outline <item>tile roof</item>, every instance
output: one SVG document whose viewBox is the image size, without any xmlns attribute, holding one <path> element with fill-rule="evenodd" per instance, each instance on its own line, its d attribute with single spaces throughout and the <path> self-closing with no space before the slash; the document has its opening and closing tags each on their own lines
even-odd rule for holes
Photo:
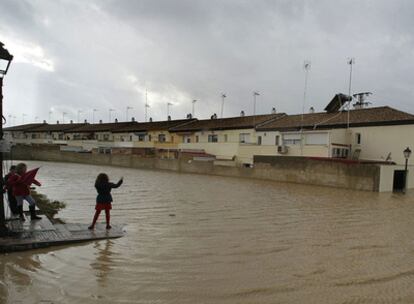
<svg viewBox="0 0 414 304">
<path fill-rule="evenodd" d="M 213 119 L 197 120 L 191 123 L 184 125 L 175 127 L 170 129 L 170 132 L 192 132 L 206 130 L 215 130 L 238 129 L 243 129 L 252 128 L 267 121 L 279 119 L 287 114 L 281 113 L 276 114 L 272 114 L 251 116 L 244 116 L 227 118 L 217 119 Z"/>
<path fill-rule="evenodd" d="M 113 131 L 116 133 L 129 132 L 143 132 L 152 131 L 163 130 L 167 130 L 171 128 L 184 125 L 192 122 L 196 120 L 197 119 L 183 119 L 179 120 L 162 121 L 144 122 L 119 128 Z"/>
<path fill-rule="evenodd" d="M 278 120 L 260 125 L 257 129 L 262 131 L 269 130 L 277 130 L 284 131 L 301 129 L 301 126 L 306 129 L 343 128 L 347 126 L 347 111 L 341 111 L 343 112 L 327 113 L 325 112 L 304 114 L 302 123 L 302 115 L 288 115 Z M 385 105 L 384 107 L 367 108 L 361 109 L 356 109 L 349 111 L 350 127 L 367 126 L 392 125 L 407 124 L 414 124 L 414 115 L 394 109 Z"/>
<path fill-rule="evenodd" d="M 122 122 L 106 123 L 88 124 L 66 131 L 68 133 L 81 133 L 100 132 L 113 132 L 119 128 L 121 128 L 138 124 L 137 122 L 133 122 L 129 121 L 131 122 Z"/>
<path fill-rule="evenodd" d="M 35 129 L 38 127 L 40 127 L 46 125 L 45 123 L 31 123 L 33 124 L 28 124 L 20 125 L 4 128 L 3 131 L 26 131 Z"/>
<path fill-rule="evenodd" d="M 64 132 L 73 129 L 83 126 L 88 125 L 84 123 L 70 123 L 68 124 L 43 124 L 43 125 L 36 128 L 31 129 L 33 130 L 29 130 L 26 132 Z"/>
</svg>

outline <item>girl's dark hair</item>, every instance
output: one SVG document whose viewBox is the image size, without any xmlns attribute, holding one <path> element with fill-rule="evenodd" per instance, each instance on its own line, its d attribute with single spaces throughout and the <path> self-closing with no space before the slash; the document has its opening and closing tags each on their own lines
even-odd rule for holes
<svg viewBox="0 0 414 304">
<path fill-rule="evenodd" d="M 100 173 L 97 177 L 95 182 L 95 186 L 100 185 L 104 183 L 105 183 L 109 182 L 109 178 L 107 174 L 103 173 Z"/>
<path fill-rule="evenodd" d="M 19 163 L 18 165 L 17 163 L 16 170 L 17 174 L 21 175 L 21 174 L 25 173 L 23 172 L 27 167 L 28 166 L 24 163 Z"/>
</svg>

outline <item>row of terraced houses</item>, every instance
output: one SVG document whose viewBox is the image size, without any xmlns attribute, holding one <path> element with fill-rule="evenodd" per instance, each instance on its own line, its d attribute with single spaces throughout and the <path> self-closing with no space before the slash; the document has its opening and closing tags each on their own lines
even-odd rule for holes
<svg viewBox="0 0 414 304">
<path fill-rule="evenodd" d="M 251 166 L 255 155 L 294 156 L 380 161 L 404 164 L 405 160 L 402 152 L 407 146 L 414 147 L 414 115 L 387 106 L 355 109 L 348 111 L 333 109 L 328 105 L 324 112 L 293 115 L 278 113 L 263 115 L 231 117 L 229 118 L 193 119 L 141 122 L 86 123 L 51 124 L 45 123 L 29 124 L 10 127 L 5 129 L 5 138 L 16 144 L 33 144 L 60 145 L 62 150 L 79 152 L 136 154 L 146 157 L 177 158 L 184 155 L 200 159 L 212 159 L 237 166 Z M 336 95 L 331 104 L 341 95 Z"/>
</svg>

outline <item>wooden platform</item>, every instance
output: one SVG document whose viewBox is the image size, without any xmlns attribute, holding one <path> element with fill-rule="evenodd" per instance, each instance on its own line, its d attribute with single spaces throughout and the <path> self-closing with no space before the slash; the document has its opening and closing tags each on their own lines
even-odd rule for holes
<svg viewBox="0 0 414 304">
<path fill-rule="evenodd" d="M 94 230 L 89 230 L 87 224 L 77 224 L 73 223 L 59 224 L 53 224 L 47 217 L 43 216 L 41 220 L 30 221 L 28 217 L 24 223 L 19 220 L 8 220 L 7 225 L 13 235 L 8 237 L 0 237 L 0 253 L 9 252 L 20 251 L 74 243 L 84 242 L 96 240 L 118 238 L 124 236 L 125 233 L 122 226 L 116 225 L 112 225 L 112 229 L 107 230 L 104 224 L 97 224 Z"/>
</svg>

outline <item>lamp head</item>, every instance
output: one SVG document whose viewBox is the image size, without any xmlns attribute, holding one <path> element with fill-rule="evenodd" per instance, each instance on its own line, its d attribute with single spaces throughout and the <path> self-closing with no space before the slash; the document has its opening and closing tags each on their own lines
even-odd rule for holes
<svg viewBox="0 0 414 304">
<path fill-rule="evenodd" d="M 405 159 L 409 159 L 412 152 L 408 146 L 403 152 Z"/>
<path fill-rule="evenodd" d="M 6 75 L 13 57 L 8 51 L 8 50 L 4 48 L 4 45 L 1 41 L 0 44 L 0 77 L 2 77 L 5 75 Z"/>
</svg>

